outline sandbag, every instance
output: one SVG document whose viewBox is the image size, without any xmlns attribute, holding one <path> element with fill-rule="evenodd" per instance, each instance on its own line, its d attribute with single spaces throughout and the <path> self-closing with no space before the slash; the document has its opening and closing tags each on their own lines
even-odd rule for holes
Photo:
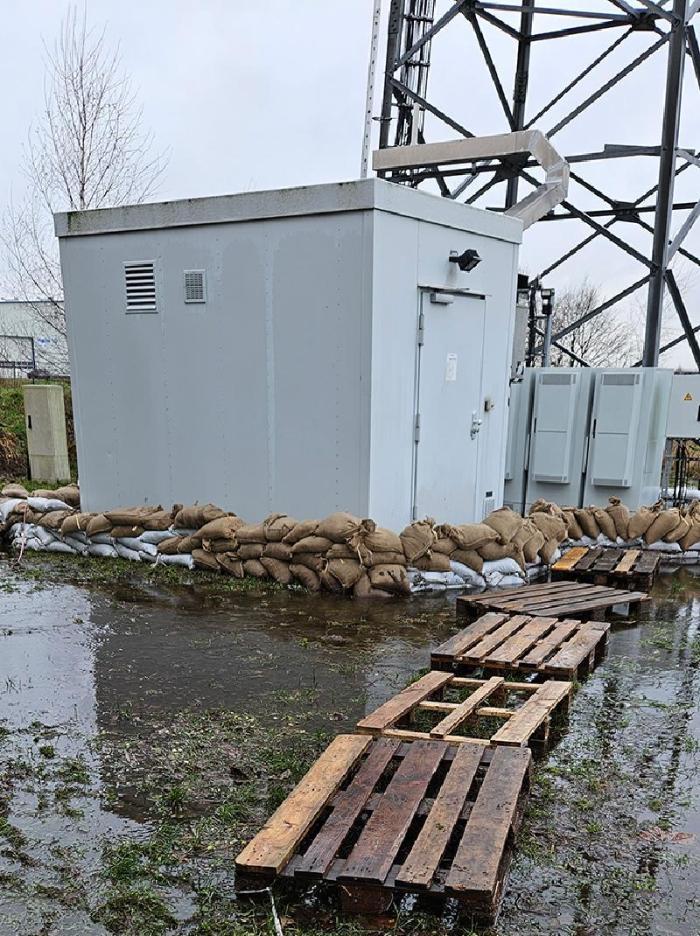
<svg viewBox="0 0 700 936">
<path fill-rule="evenodd" d="M 368 573 L 372 588 L 387 592 L 391 594 L 406 595 L 410 594 L 410 584 L 404 567 L 395 565 L 382 565 L 371 568 Z"/>
<path fill-rule="evenodd" d="M 29 493 L 23 485 L 16 483 L 11 483 L 4 486 L 0 492 L 2 496 L 15 499 L 26 499 L 29 497 Z"/>
<path fill-rule="evenodd" d="M 544 513 L 564 519 L 563 515 L 564 511 L 558 504 L 541 498 L 539 498 L 532 504 L 529 512 L 531 517 L 535 513 Z"/>
<path fill-rule="evenodd" d="M 450 562 L 451 558 L 450 555 L 439 553 L 433 553 L 429 556 L 424 556 L 412 562 L 411 565 L 420 571 L 431 572 L 449 572 L 451 569 Z"/>
<path fill-rule="evenodd" d="M 302 565 L 319 575 L 323 569 L 326 561 L 323 555 L 316 553 L 302 553 L 294 554 L 293 559 L 295 565 Z"/>
<path fill-rule="evenodd" d="M 618 537 L 625 541 L 629 538 L 629 529 L 630 513 L 628 508 L 616 497 L 610 497 L 606 510 L 612 519 L 614 524 L 616 533 Z"/>
<path fill-rule="evenodd" d="M 316 592 L 320 591 L 320 579 L 319 574 L 303 564 L 293 563 L 290 566 L 290 571 L 295 579 L 305 588 L 312 592 Z"/>
<path fill-rule="evenodd" d="M 511 543 L 503 544 L 496 542 L 490 542 L 479 548 L 478 552 L 482 559 L 489 562 L 496 561 L 507 558 L 514 558 L 514 552 L 515 548 Z"/>
<path fill-rule="evenodd" d="M 218 539 L 214 540 L 206 539 L 201 542 L 201 547 L 207 551 L 212 553 L 235 552 L 240 548 L 236 542 L 229 539 Z M 262 544 L 246 544 L 250 546 L 256 546 L 263 550 Z M 192 536 L 192 541 L 197 542 L 196 536 Z"/>
<path fill-rule="evenodd" d="M 293 578 L 289 563 L 272 558 L 263 556 L 259 561 L 271 579 L 282 585 L 287 585 L 291 583 Z"/>
<path fill-rule="evenodd" d="M 456 551 L 459 547 L 458 543 L 450 537 L 442 536 L 437 538 L 431 550 L 431 553 L 438 553 L 449 556 Z"/>
<path fill-rule="evenodd" d="M 89 521 L 93 518 L 94 514 L 90 513 L 76 513 L 66 517 L 61 526 L 61 533 L 64 535 L 71 535 L 80 532 L 86 532 Z"/>
<path fill-rule="evenodd" d="M 575 515 L 575 512 L 573 508 L 563 508 L 563 518 L 567 528 L 568 537 L 573 540 L 579 540 L 585 535 Z"/>
<path fill-rule="evenodd" d="M 213 520 L 226 516 L 226 512 L 215 505 L 211 504 L 195 505 L 183 507 L 177 512 L 173 521 L 173 526 L 182 529 L 191 529 L 196 530 Z"/>
<path fill-rule="evenodd" d="M 480 574 L 483 568 L 484 560 L 476 550 L 461 550 L 457 549 L 450 557 L 451 562 L 456 562 L 467 567 Z"/>
<path fill-rule="evenodd" d="M 419 521 L 415 521 L 404 528 L 400 535 L 403 552 L 409 563 L 426 556 L 437 542 L 437 538 L 432 517 Z"/>
<path fill-rule="evenodd" d="M 90 556 L 102 558 L 117 558 L 118 556 L 117 552 L 113 545 L 109 545 L 93 543 L 90 543 L 87 548 L 87 551 Z"/>
<path fill-rule="evenodd" d="M 237 553 L 242 560 L 254 560 L 259 559 L 263 556 L 264 545 L 261 543 L 245 543 L 237 547 Z"/>
<path fill-rule="evenodd" d="M 173 534 L 171 530 L 166 530 L 161 531 L 151 530 L 145 530 L 141 537 L 142 541 L 150 544 L 157 545 L 166 540 L 172 538 Z"/>
<path fill-rule="evenodd" d="M 149 531 L 167 531 L 172 524 L 175 514 L 173 510 L 157 510 L 139 520 L 139 525 Z"/>
<path fill-rule="evenodd" d="M 348 590 L 352 588 L 364 573 L 363 567 L 357 559 L 330 559 L 327 564 L 325 571 L 339 583 L 343 590 Z"/>
<path fill-rule="evenodd" d="M 282 542 L 269 542 L 264 548 L 263 557 L 270 558 L 285 562 L 290 562 L 292 559 L 292 548 Z"/>
<path fill-rule="evenodd" d="M 72 513 L 72 508 L 65 502 L 56 498 L 45 498 L 34 495 L 30 495 L 24 503 L 33 510 L 39 513 L 51 512 L 58 510 L 70 510 Z"/>
<path fill-rule="evenodd" d="M 243 562 L 244 575 L 263 580 L 269 577 L 266 569 L 258 559 L 251 559 Z"/>
<path fill-rule="evenodd" d="M 589 508 L 574 508 L 574 514 L 583 535 L 591 537 L 593 539 L 597 539 L 601 531 L 593 513 Z"/>
<path fill-rule="evenodd" d="M 357 559 L 357 553 L 347 545 L 334 543 L 326 552 L 326 558 L 331 559 Z"/>
<path fill-rule="evenodd" d="M 142 535 L 144 531 L 143 527 L 139 525 L 116 525 L 111 528 L 111 536 L 115 539 L 120 539 L 130 537 L 138 537 Z"/>
<path fill-rule="evenodd" d="M 605 508 L 593 506 L 589 508 L 593 515 L 599 527 L 602 534 L 614 543 L 618 535 L 614 520 Z"/>
<path fill-rule="evenodd" d="M 297 524 L 297 520 L 286 514 L 276 513 L 268 516 L 263 522 L 263 527 L 267 542 L 281 542 L 294 528 Z"/>
<path fill-rule="evenodd" d="M 179 553 L 179 546 L 185 537 L 172 536 L 169 538 L 164 540 L 157 544 L 157 550 L 159 554 L 168 555 L 173 555 Z"/>
<path fill-rule="evenodd" d="M 388 529 L 380 527 L 375 527 L 375 529 L 368 531 L 363 538 L 363 543 L 366 549 L 373 553 L 378 552 L 405 554 L 400 536 Z"/>
<path fill-rule="evenodd" d="M 356 599 L 388 599 L 392 597 L 389 593 L 380 589 L 372 587 L 368 573 L 364 573 L 353 588 L 353 597 Z"/>
<path fill-rule="evenodd" d="M 217 572 L 220 572 L 220 567 L 215 557 L 205 551 L 205 550 L 198 548 L 193 549 L 191 554 L 196 568 Z"/>
<path fill-rule="evenodd" d="M 689 518 L 689 528 L 687 532 L 678 542 L 681 548 L 685 551 L 689 549 L 697 543 L 700 542 L 700 519 L 696 519 L 692 514 Z"/>
<path fill-rule="evenodd" d="M 451 560 L 450 565 L 451 571 L 460 578 L 463 584 L 476 588 L 483 588 L 485 584 L 483 577 L 471 567 L 457 561 Z"/>
<path fill-rule="evenodd" d="M 491 527 L 483 523 L 471 523 L 455 526 L 448 524 L 442 524 L 437 530 L 439 537 L 447 537 L 456 542 L 459 550 L 476 550 L 490 542 L 498 541 L 498 533 Z"/>
<path fill-rule="evenodd" d="M 656 517 L 657 511 L 651 508 L 642 505 L 635 513 L 630 516 L 628 526 L 628 540 L 635 540 L 643 536 L 651 525 Z"/>
<path fill-rule="evenodd" d="M 656 543 L 660 541 L 678 525 L 680 521 L 680 514 L 678 508 L 672 508 L 658 512 L 652 523 L 647 529 L 644 534 L 644 539 L 647 544 Z"/>
<path fill-rule="evenodd" d="M 74 484 L 69 484 L 58 487 L 53 493 L 54 497 L 68 504 L 70 507 L 80 509 L 80 493 L 78 485 Z"/>
<path fill-rule="evenodd" d="M 545 540 L 544 544 L 540 547 L 539 554 L 544 564 L 551 565 L 557 552 L 558 552 L 559 544 L 557 540 L 553 538 Z"/>
<path fill-rule="evenodd" d="M 361 522 L 360 518 L 356 517 L 350 513 L 341 511 L 333 513 L 320 521 L 316 530 L 316 534 L 326 538 L 336 543 L 345 543 L 354 532 Z"/>
<path fill-rule="evenodd" d="M 222 570 L 226 573 L 238 579 L 244 578 L 243 562 L 232 553 L 216 553 L 216 560 Z"/>
<path fill-rule="evenodd" d="M 680 541 L 690 531 L 691 522 L 684 514 L 679 511 L 679 524 L 663 537 L 664 541 L 668 543 L 675 543 Z"/>
<path fill-rule="evenodd" d="M 500 543 L 505 544 L 510 543 L 522 523 L 522 518 L 508 507 L 503 507 L 491 512 L 484 520 L 485 525 L 496 531 Z"/>
<path fill-rule="evenodd" d="M 66 543 L 58 541 L 53 541 L 45 546 L 44 549 L 49 552 L 62 553 L 75 555 L 75 550 Z"/>
<path fill-rule="evenodd" d="M 109 511 L 105 511 L 105 515 L 110 522 L 112 526 L 141 526 L 141 520 L 162 510 L 160 506 L 139 505 L 133 507 L 119 508 Z"/>
<path fill-rule="evenodd" d="M 157 564 L 179 566 L 181 566 L 191 570 L 194 568 L 194 561 L 191 554 L 180 554 L 176 555 L 159 555 L 157 559 Z"/>
<path fill-rule="evenodd" d="M 340 582 L 332 576 L 325 566 L 319 575 L 321 588 L 326 591 L 335 594 L 343 594 L 343 588 Z"/>
<path fill-rule="evenodd" d="M 325 537 L 315 534 L 304 538 L 295 543 L 292 547 L 292 552 L 293 556 L 303 553 L 316 553 L 325 555 L 334 543 L 331 540 Z"/>
<path fill-rule="evenodd" d="M 96 534 L 109 532 L 112 527 L 112 523 L 108 520 L 104 514 L 97 514 L 89 521 L 86 529 L 87 535 L 91 538 Z"/>
<path fill-rule="evenodd" d="M 53 530 L 59 532 L 65 519 L 72 514 L 72 510 L 69 509 L 65 510 L 56 510 L 44 514 L 37 520 L 37 524 L 47 529 Z"/>
<path fill-rule="evenodd" d="M 364 555 L 364 560 L 362 564 L 369 568 L 378 565 L 386 564 L 407 566 L 407 561 L 403 552 L 373 551 Z M 356 554 L 354 558 L 359 558 Z"/>
<path fill-rule="evenodd" d="M 246 524 L 238 527 L 236 531 L 236 538 L 239 544 L 260 544 L 265 545 L 267 540 L 262 522 L 255 524 Z"/>
<path fill-rule="evenodd" d="M 319 520 L 307 520 L 298 522 L 292 530 L 283 537 L 284 544 L 292 545 L 302 539 L 315 533 L 319 524 Z"/>
<path fill-rule="evenodd" d="M 541 530 L 535 528 L 535 531 L 532 535 L 525 543 L 522 548 L 524 557 L 526 564 L 530 564 L 535 563 L 541 550 L 545 543 L 545 537 Z"/>
<path fill-rule="evenodd" d="M 190 536 L 181 537 L 176 551 L 180 554 L 192 554 L 194 549 L 199 548 L 198 542 Z"/>
<path fill-rule="evenodd" d="M 130 549 L 115 541 L 114 548 L 119 558 L 121 558 L 130 561 L 141 562 L 141 557 L 138 551 Z"/>
<path fill-rule="evenodd" d="M 562 517 L 541 511 L 530 515 L 529 522 L 535 527 L 544 535 L 545 539 L 555 539 L 560 543 L 567 537 L 567 527 Z M 606 514 L 606 519 L 610 519 Z"/>
</svg>

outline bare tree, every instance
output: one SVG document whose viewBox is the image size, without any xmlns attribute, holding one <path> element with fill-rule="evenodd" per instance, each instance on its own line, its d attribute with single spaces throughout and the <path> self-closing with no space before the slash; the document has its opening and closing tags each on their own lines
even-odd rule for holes
<svg viewBox="0 0 700 936">
<path fill-rule="evenodd" d="M 576 327 L 558 342 L 590 366 L 609 367 L 629 366 L 634 355 L 635 342 L 630 323 L 622 320 L 610 311 L 605 311 Z M 600 305 L 602 301 L 598 287 L 585 280 L 580 284 L 556 295 L 553 316 L 553 334 L 575 323 L 579 318 Z M 574 360 L 559 348 L 552 346 L 550 358 L 552 366 L 576 366 Z"/>
<path fill-rule="evenodd" d="M 91 209 L 140 202 L 152 196 L 165 165 L 164 156 L 152 156 L 152 135 L 141 130 L 141 111 L 130 83 L 122 68 L 119 49 L 109 47 L 104 30 L 98 33 L 88 28 L 86 13 L 80 17 L 73 8 L 61 24 L 60 34 L 53 49 L 46 52 L 47 79 L 42 119 L 30 129 L 23 167 L 29 190 L 21 204 L 10 206 L 2 231 L 7 267 L 5 291 L 32 304 L 32 313 L 62 337 L 66 332 L 61 274 L 52 219 L 54 211 Z"/>
</svg>

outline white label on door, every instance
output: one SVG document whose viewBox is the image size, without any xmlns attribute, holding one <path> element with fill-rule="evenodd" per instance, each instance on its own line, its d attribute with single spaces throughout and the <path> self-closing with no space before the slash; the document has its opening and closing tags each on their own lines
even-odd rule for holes
<svg viewBox="0 0 700 936">
<path fill-rule="evenodd" d="M 446 359 L 445 382 L 455 382 L 457 378 L 457 367 L 458 357 L 456 353 L 448 353 Z"/>
</svg>

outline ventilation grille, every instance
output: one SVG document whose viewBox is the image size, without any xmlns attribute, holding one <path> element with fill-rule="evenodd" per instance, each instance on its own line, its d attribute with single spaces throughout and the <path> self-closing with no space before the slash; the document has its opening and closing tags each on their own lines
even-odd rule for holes
<svg viewBox="0 0 700 936">
<path fill-rule="evenodd" d="M 495 510 L 496 506 L 496 501 L 494 496 L 487 495 L 484 499 L 483 510 L 484 518 L 488 516 L 491 512 Z"/>
<path fill-rule="evenodd" d="M 630 386 L 639 383 L 640 378 L 640 374 L 604 374 L 602 380 L 603 384 L 611 386 Z"/>
<path fill-rule="evenodd" d="M 126 309 L 127 313 L 152 312 L 157 312 L 154 262 L 131 262 L 124 264 L 126 297 Z"/>
<path fill-rule="evenodd" d="M 186 270 L 184 273 L 184 298 L 186 303 L 204 303 L 206 300 L 205 285 L 205 274 L 203 270 Z"/>
<path fill-rule="evenodd" d="M 539 378 L 542 385 L 569 385 L 576 380 L 575 375 L 565 374 L 544 374 Z"/>
</svg>

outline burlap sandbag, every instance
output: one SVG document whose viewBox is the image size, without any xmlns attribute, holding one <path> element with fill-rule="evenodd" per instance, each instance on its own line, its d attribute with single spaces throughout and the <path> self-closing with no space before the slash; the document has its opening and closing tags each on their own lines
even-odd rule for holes
<svg viewBox="0 0 700 936">
<path fill-rule="evenodd" d="M 97 514 L 88 523 L 86 530 L 88 537 L 91 537 L 101 533 L 109 533 L 112 527 L 112 523 L 108 520 L 104 514 Z"/>
<path fill-rule="evenodd" d="M 363 567 L 357 560 L 351 559 L 333 559 L 329 560 L 325 571 L 337 581 L 343 590 L 348 590 L 352 588 L 364 573 Z"/>
<path fill-rule="evenodd" d="M 318 527 L 316 531 L 317 535 L 325 537 L 333 542 L 340 543 L 346 542 L 361 522 L 360 518 L 356 517 L 350 513 L 341 511 L 329 515 L 319 522 Z"/>
<path fill-rule="evenodd" d="M 542 532 L 546 539 L 554 539 L 561 542 L 567 537 L 567 529 L 563 518 L 544 512 L 537 512 L 529 516 L 529 522 Z"/>
<path fill-rule="evenodd" d="M 557 516 L 563 519 L 563 509 L 556 503 L 540 498 L 535 501 L 531 506 L 530 511 L 530 516 L 534 513 L 545 513 L 553 516 Z"/>
<path fill-rule="evenodd" d="M 206 504 L 204 505 L 195 505 L 182 507 L 177 513 L 173 522 L 173 526 L 179 529 L 186 529 L 196 530 L 213 520 L 227 515 L 225 511 L 213 504 Z"/>
<path fill-rule="evenodd" d="M 80 512 L 71 515 L 64 520 L 61 526 L 61 535 L 72 535 L 81 532 L 86 532 L 88 524 L 95 515 L 91 513 L 81 513 Z"/>
<path fill-rule="evenodd" d="M 63 522 L 74 512 L 71 510 L 56 510 L 44 513 L 37 519 L 37 524 L 42 527 L 56 532 L 60 532 Z"/>
<path fill-rule="evenodd" d="M 231 552 L 238 555 L 238 544 L 229 539 L 205 539 L 201 541 L 201 547 L 207 551 L 213 553 L 220 553 Z M 193 542 L 198 542 L 194 536 L 191 538 Z"/>
<path fill-rule="evenodd" d="M 199 548 L 199 542 L 190 536 L 185 536 L 180 539 L 177 550 L 178 554 L 187 554 L 192 553 L 194 549 Z"/>
<path fill-rule="evenodd" d="M 239 544 L 260 544 L 264 546 L 267 542 L 267 538 L 265 532 L 262 522 L 255 524 L 246 524 L 238 527 L 236 531 L 236 538 Z"/>
<path fill-rule="evenodd" d="M 400 538 L 404 554 L 409 563 L 428 555 L 437 541 L 434 521 L 431 517 L 424 520 L 415 521 L 406 527 L 400 534 Z"/>
<path fill-rule="evenodd" d="M 616 533 L 618 537 L 625 541 L 629 538 L 629 529 L 630 513 L 628 508 L 616 497 L 609 497 L 609 504 L 606 509 L 613 521 Z"/>
<path fill-rule="evenodd" d="M 563 513 L 563 518 L 567 528 L 568 537 L 573 540 L 580 540 L 584 535 L 583 531 L 575 516 L 575 512 L 573 508 L 564 508 Z"/>
<path fill-rule="evenodd" d="M 186 537 L 174 536 L 160 542 L 157 546 L 157 552 L 166 555 L 173 555 L 178 553 L 180 544 Z"/>
<path fill-rule="evenodd" d="M 500 544 L 506 544 L 511 541 L 518 530 L 522 522 L 522 518 L 508 507 L 503 507 L 491 512 L 485 519 L 484 523 L 489 527 L 496 531 Z"/>
<path fill-rule="evenodd" d="M 449 556 L 456 551 L 459 547 L 458 543 L 450 537 L 442 536 L 437 539 L 432 548 L 431 553 L 437 553 Z"/>
<path fill-rule="evenodd" d="M 196 530 L 192 537 L 204 541 L 205 539 L 214 540 L 228 539 L 233 543 L 238 543 L 237 532 L 241 527 L 246 526 L 245 521 L 241 518 L 233 515 L 231 516 L 224 516 L 211 521 Z"/>
<path fill-rule="evenodd" d="M 689 527 L 688 532 L 684 535 L 682 539 L 678 541 L 680 546 L 684 551 L 689 549 L 697 543 L 700 542 L 700 517 L 692 513 L 687 519 L 689 520 Z"/>
<path fill-rule="evenodd" d="M 350 548 L 347 544 L 339 544 L 335 543 L 326 551 L 326 559 L 357 559 L 357 555 L 355 551 Z"/>
<path fill-rule="evenodd" d="M 80 493 L 78 485 L 74 484 L 69 484 L 61 486 L 55 490 L 53 496 L 74 508 L 80 508 Z"/>
<path fill-rule="evenodd" d="M 216 557 L 202 549 L 196 548 L 192 550 L 192 555 L 196 568 L 203 569 L 215 572 L 220 572 L 221 568 L 216 558 Z"/>
<path fill-rule="evenodd" d="M 371 552 L 390 552 L 404 554 L 404 550 L 400 536 L 394 532 L 385 528 L 377 527 L 372 531 L 367 532 L 364 538 L 364 546 Z"/>
<path fill-rule="evenodd" d="M 268 542 L 281 542 L 285 536 L 293 530 L 298 521 L 294 518 L 285 514 L 275 513 L 268 516 L 263 522 L 263 527 Z"/>
<path fill-rule="evenodd" d="M 140 524 L 146 530 L 151 531 L 162 532 L 167 530 L 172 526 L 176 513 L 174 510 L 161 510 L 155 512 L 140 520 Z"/>
<path fill-rule="evenodd" d="M 433 553 L 429 556 L 424 556 L 411 563 L 412 566 L 420 571 L 433 572 L 449 572 L 451 568 L 450 563 L 450 556 L 440 553 Z"/>
<path fill-rule="evenodd" d="M 301 564 L 292 563 L 290 566 L 290 571 L 295 579 L 305 588 L 309 591 L 314 592 L 320 591 L 320 578 L 318 573 Z"/>
<path fill-rule="evenodd" d="M 409 581 L 404 567 L 393 565 L 383 565 L 373 567 L 368 573 L 372 587 L 392 594 L 403 595 L 409 595 L 411 591 Z"/>
<path fill-rule="evenodd" d="M 318 574 L 319 576 L 325 565 L 326 560 L 323 554 L 316 553 L 298 553 L 293 555 L 293 562 L 297 565 L 302 565 Z"/>
<path fill-rule="evenodd" d="M 537 529 L 537 528 L 530 518 L 525 518 L 523 522 L 513 538 L 512 542 L 514 546 L 521 549 L 528 540 L 533 536 Z"/>
<path fill-rule="evenodd" d="M 250 560 L 259 559 L 263 556 L 264 546 L 260 543 L 245 543 L 239 545 L 237 549 L 237 553 L 242 560 Z"/>
<path fill-rule="evenodd" d="M 224 572 L 238 579 L 242 579 L 245 575 L 242 561 L 236 557 L 233 553 L 216 554 L 216 561 Z"/>
<path fill-rule="evenodd" d="M 450 557 L 451 560 L 463 564 L 477 573 L 481 574 L 483 567 L 484 561 L 477 551 L 473 550 L 461 550 L 457 549 Z"/>
<path fill-rule="evenodd" d="M 159 506 L 139 505 L 134 507 L 117 508 L 113 510 L 105 511 L 105 515 L 110 522 L 112 526 L 121 526 L 125 527 L 142 526 L 142 521 L 148 516 L 156 513 L 163 509 Z"/>
<path fill-rule="evenodd" d="M 524 543 L 522 548 L 524 557 L 526 564 L 536 562 L 539 553 L 545 543 L 545 537 L 541 530 L 534 528 L 534 532 L 530 538 Z"/>
<path fill-rule="evenodd" d="M 332 576 L 325 566 L 319 575 L 322 590 L 335 594 L 343 594 L 343 588 L 340 582 Z"/>
<path fill-rule="evenodd" d="M 278 560 L 284 562 L 290 562 L 292 559 L 292 548 L 289 546 L 281 542 L 272 542 L 265 545 L 263 553 L 264 557 Z"/>
<path fill-rule="evenodd" d="M 595 540 L 600 534 L 600 528 L 593 514 L 589 508 L 575 508 L 574 513 L 577 521 L 584 535 L 589 537 Z"/>
<path fill-rule="evenodd" d="M 333 544 L 330 539 L 317 535 L 313 535 L 304 538 L 296 543 L 291 547 L 293 556 L 303 553 L 316 553 L 325 555 Z"/>
<path fill-rule="evenodd" d="M 630 516 L 628 527 L 628 540 L 636 540 L 644 535 L 655 519 L 658 511 L 642 505 L 635 513 Z"/>
<path fill-rule="evenodd" d="M 144 531 L 144 527 L 139 525 L 116 525 L 111 528 L 110 534 L 114 539 L 127 538 L 138 538 Z"/>
<path fill-rule="evenodd" d="M 677 526 L 664 536 L 664 541 L 668 543 L 677 543 L 687 535 L 691 526 L 691 521 L 680 511 L 679 522 Z"/>
<path fill-rule="evenodd" d="M 490 542 L 498 541 L 498 533 L 491 527 L 482 522 L 455 526 L 448 524 L 443 524 L 437 531 L 440 537 L 448 537 L 456 543 L 460 550 L 476 550 Z"/>
<path fill-rule="evenodd" d="M 539 554 L 542 560 L 545 565 L 551 565 L 558 550 L 559 544 L 556 539 L 551 538 L 545 541 L 539 551 Z"/>
<path fill-rule="evenodd" d="M 268 572 L 262 564 L 260 560 L 256 559 L 251 559 L 243 562 L 244 575 L 263 580 L 268 578 Z"/>
<path fill-rule="evenodd" d="M 289 563 L 272 558 L 263 556 L 260 560 L 260 562 L 270 577 L 279 584 L 286 585 L 290 584 L 293 578 Z"/>
<path fill-rule="evenodd" d="M 16 483 L 11 483 L 4 486 L 0 492 L 3 497 L 25 499 L 30 496 L 28 491 L 23 485 Z M 51 497 L 54 497 L 53 492 L 51 492 Z M 42 496 L 37 494 L 35 492 L 35 496 Z M 64 503 L 68 503 L 66 500 Z"/>
<path fill-rule="evenodd" d="M 292 545 L 304 538 L 312 535 L 316 532 L 319 522 L 316 520 L 305 520 L 297 523 L 288 534 L 284 536 L 283 541 L 285 544 Z"/>
<path fill-rule="evenodd" d="M 407 566 L 408 563 L 403 552 L 380 551 L 373 551 L 366 555 L 362 564 L 369 568 L 374 566 L 383 564 Z"/>
<path fill-rule="evenodd" d="M 651 544 L 660 541 L 678 525 L 680 521 L 680 514 L 678 508 L 672 508 L 658 512 L 653 522 L 644 533 L 644 539 L 646 544 Z"/>
<path fill-rule="evenodd" d="M 593 506 L 588 509 L 590 509 L 603 535 L 613 542 L 615 542 L 617 537 L 617 532 L 615 523 L 612 517 L 604 507 Z"/>
<path fill-rule="evenodd" d="M 479 555 L 486 561 L 497 561 L 506 558 L 515 558 L 514 554 L 516 550 L 512 543 L 503 544 L 496 542 L 492 542 L 480 547 L 478 551 Z"/>
</svg>

